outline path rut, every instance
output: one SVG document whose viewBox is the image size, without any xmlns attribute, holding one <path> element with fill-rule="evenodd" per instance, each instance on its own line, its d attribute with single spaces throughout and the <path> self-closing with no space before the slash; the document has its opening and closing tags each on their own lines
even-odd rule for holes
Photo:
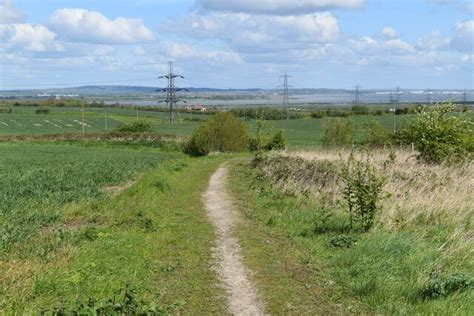
<svg viewBox="0 0 474 316">
<path fill-rule="evenodd" d="M 259 297 L 256 289 L 249 278 L 250 273 L 242 263 L 241 249 L 238 240 L 232 236 L 233 229 L 239 220 L 239 215 L 236 211 L 228 194 L 225 189 L 225 184 L 228 172 L 227 168 L 222 164 L 211 178 L 206 192 L 204 198 L 209 217 L 215 228 L 217 235 L 217 244 L 213 252 L 216 261 L 215 266 L 219 278 L 227 292 L 228 296 L 228 310 L 230 314 L 237 315 L 263 315 L 263 304 Z"/>
</svg>

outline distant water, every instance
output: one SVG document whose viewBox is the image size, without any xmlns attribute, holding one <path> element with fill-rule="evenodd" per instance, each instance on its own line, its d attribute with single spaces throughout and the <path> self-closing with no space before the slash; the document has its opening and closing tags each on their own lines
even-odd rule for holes
<svg viewBox="0 0 474 316">
<path fill-rule="evenodd" d="M 458 91 L 432 92 L 428 93 L 420 90 L 421 91 L 405 91 L 399 94 L 399 102 L 406 103 L 414 103 L 441 102 L 449 100 L 454 101 L 463 101 L 464 97 L 463 92 Z M 346 93 L 326 93 L 322 94 L 290 95 L 290 104 L 309 104 L 313 103 L 334 104 L 344 105 L 351 104 L 355 98 L 354 94 Z M 219 100 L 195 99 L 188 99 L 188 105 L 194 105 L 199 104 L 207 106 L 223 106 L 258 105 L 262 106 L 269 105 L 281 105 L 282 101 L 282 96 L 273 94 L 262 96 L 262 98 L 249 100 Z M 359 103 L 389 103 L 396 98 L 396 94 L 389 92 L 380 91 L 376 92 L 362 92 L 359 96 Z M 140 106 L 150 106 L 157 105 L 157 100 L 148 99 L 148 100 L 117 100 L 108 100 L 106 103 L 134 104 Z M 474 91 L 470 91 L 466 93 L 466 101 L 474 101 Z"/>
</svg>

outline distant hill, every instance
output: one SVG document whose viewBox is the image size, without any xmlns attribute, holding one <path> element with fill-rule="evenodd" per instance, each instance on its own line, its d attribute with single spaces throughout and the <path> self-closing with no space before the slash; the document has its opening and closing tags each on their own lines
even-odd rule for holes
<svg viewBox="0 0 474 316">
<path fill-rule="evenodd" d="M 85 86 L 62 88 L 40 89 L 32 89 L 0 90 L 0 95 L 7 95 L 11 94 L 20 95 L 30 95 L 34 96 L 39 95 L 57 95 L 97 95 L 150 94 L 156 93 L 164 89 L 158 87 L 136 86 L 110 85 L 95 85 L 93 86 Z M 262 89 L 258 88 L 242 89 L 223 89 L 203 87 L 186 87 L 185 89 L 190 93 L 206 93 L 239 94 L 269 94 L 281 91 L 277 89 Z M 320 94 L 331 93 L 349 93 L 351 90 L 339 89 L 311 89 L 306 88 L 302 89 L 291 89 L 292 93 L 303 94 L 311 94 L 316 93 Z"/>
</svg>

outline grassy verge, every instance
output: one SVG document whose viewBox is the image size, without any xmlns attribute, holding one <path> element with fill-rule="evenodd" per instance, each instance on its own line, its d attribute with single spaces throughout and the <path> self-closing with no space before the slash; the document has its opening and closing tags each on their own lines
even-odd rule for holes
<svg viewBox="0 0 474 316">
<path fill-rule="evenodd" d="M 214 274 L 209 268 L 214 234 L 201 201 L 201 194 L 206 189 L 209 176 L 225 158 L 217 156 L 200 159 L 191 159 L 177 154 L 174 159 L 162 162 L 133 183 L 112 185 L 107 187 L 107 195 L 99 198 L 79 198 L 57 207 L 54 219 L 35 226 L 29 238 L 24 241 L 20 240 L 10 249 L 4 251 L 0 259 L 0 310 L 9 313 L 36 313 L 42 309 L 50 312 L 57 308 L 66 311 L 84 311 L 88 305 L 104 307 L 109 299 L 115 301 L 116 296 L 125 297 L 123 304 L 129 311 L 138 312 L 138 305 L 151 310 L 174 313 L 203 314 L 222 314 L 225 310 L 225 304 Z M 94 151 L 113 151 L 113 148 L 88 148 Z M 159 155 L 158 151 L 147 149 L 148 154 Z M 77 150 L 76 146 L 68 145 L 66 150 Z M 48 146 L 42 145 L 46 152 Z"/>
<path fill-rule="evenodd" d="M 313 252 L 304 247 L 302 243 L 306 237 L 301 237 L 310 225 L 294 220 L 305 215 L 294 211 L 302 207 L 310 207 L 302 201 L 294 201 L 282 198 L 275 194 L 271 193 L 271 188 L 255 181 L 254 174 L 249 169 L 249 162 L 246 158 L 231 164 L 231 176 L 229 182 L 229 188 L 235 197 L 237 205 L 243 212 L 245 217 L 236 233 L 242 245 L 245 263 L 254 273 L 254 280 L 261 293 L 266 304 L 266 310 L 271 314 L 284 314 L 307 315 L 368 312 L 370 309 L 351 298 L 343 295 L 339 290 L 333 279 L 328 273 L 329 265 L 324 256 L 320 256 L 318 249 L 313 248 Z"/>
<path fill-rule="evenodd" d="M 328 216 L 328 201 L 310 198 L 304 194 L 286 194 L 268 181 L 256 170 L 249 167 L 249 161 L 243 161 L 233 166 L 231 188 L 247 219 L 239 232 L 242 241 L 247 264 L 256 271 L 255 279 L 267 303 L 268 310 L 272 313 L 286 313 L 315 314 L 325 312 L 428 314 L 469 314 L 473 309 L 473 298 L 471 264 L 462 258 L 470 258 L 469 251 L 449 256 L 444 249 L 452 233 L 443 226 L 443 222 L 432 222 L 428 225 L 384 229 L 383 225 L 366 234 L 347 231 L 347 218 L 338 215 Z M 467 286 L 467 291 L 457 290 Z M 284 182 L 286 186 L 292 185 Z"/>
</svg>

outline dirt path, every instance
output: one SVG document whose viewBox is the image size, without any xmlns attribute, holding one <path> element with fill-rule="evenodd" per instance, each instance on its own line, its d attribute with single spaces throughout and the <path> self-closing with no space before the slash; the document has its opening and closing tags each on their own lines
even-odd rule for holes
<svg viewBox="0 0 474 316">
<path fill-rule="evenodd" d="M 232 229 L 238 221 L 239 215 L 234 209 L 230 198 L 225 189 L 225 183 L 228 171 L 226 167 L 221 165 L 217 171 L 211 177 L 208 189 L 205 194 L 204 197 L 209 216 L 217 232 L 217 245 L 214 251 L 216 262 L 216 267 L 220 280 L 227 291 L 229 304 L 228 307 L 229 313 L 236 315 L 263 315 L 263 303 L 258 299 L 257 291 L 249 279 L 250 272 L 243 266 L 240 251 L 240 246 L 237 239 L 232 236 Z"/>
</svg>

